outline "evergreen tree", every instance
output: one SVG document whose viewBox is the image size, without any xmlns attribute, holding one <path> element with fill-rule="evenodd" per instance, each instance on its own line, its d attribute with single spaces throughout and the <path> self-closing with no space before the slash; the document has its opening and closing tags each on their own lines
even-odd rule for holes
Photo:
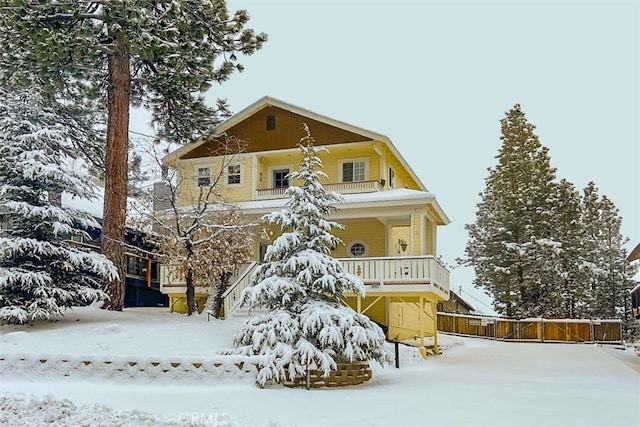
<svg viewBox="0 0 640 427">
<path fill-rule="evenodd" d="M 74 130 L 65 126 L 59 116 L 43 106 L 42 99 L 32 94 L 8 94 L 0 91 L 0 214 L 4 228 L 0 230 L 0 319 L 19 324 L 38 319 L 48 319 L 61 314 L 64 308 L 87 303 L 108 297 L 100 289 L 99 278 L 112 279 L 117 273 L 112 263 L 102 255 L 69 245 L 64 238 L 74 234 L 85 235 L 89 227 L 98 228 L 99 224 L 88 214 L 59 206 L 51 202 L 51 195 L 65 192 L 75 197 L 91 198 L 93 187 L 87 177 L 66 170 L 65 163 L 68 159 L 63 153 L 67 152 Z"/>
<path fill-rule="evenodd" d="M 498 313 L 513 317 L 536 316 L 544 311 L 548 271 L 555 267 L 548 264 L 548 254 L 557 244 L 552 235 L 553 208 L 549 197 L 554 190 L 555 169 L 551 167 L 547 148 L 543 147 L 534 131 L 535 126 L 528 122 L 520 107 L 517 103 L 501 121 L 502 135 L 502 145 L 498 154 L 498 165 L 490 169 L 482 199 L 478 206 L 475 223 L 466 225 L 470 238 L 465 249 L 466 258 L 461 262 L 474 267 L 476 275 L 474 282 L 475 286 L 482 288 L 494 297 L 494 308 Z"/>
<path fill-rule="evenodd" d="M 364 297 L 364 285 L 360 279 L 344 271 L 340 262 L 330 256 L 331 251 L 342 242 L 330 230 L 343 227 L 327 219 L 335 203 L 342 200 L 337 193 L 326 193 L 319 180 L 327 175 L 320 171 L 322 164 L 308 127 L 303 125 L 306 136 L 301 139 L 299 146 L 303 157 L 298 171 L 291 172 L 289 183 L 299 183 L 288 188 L 287 194 L 290 198 L 285 209 L 266 215 L 263 219 L 269 224 L 280 226 L 282 233 L 266 250 L 264 261 L 252 279 L 252 286 L 246 289 L 243 295 L 243 302 L 252 308 L 261 307 L 270 311 L 252 318 L 236 335 L 233 343 L 239 348 L 234 352 L 249 355 L 265 355 L 266 361 L 259 371 L 257 382 L 263 386 L 268 382 L 278 382 L 304 375 L 308 368 L 319 368 L 326 375 L 336 367 L 336 361 L 356 361 L 375 360 L 385 364 L 390 361 L 389 351 L 384 347 L 385 337 L 381 329 L 366 317 L 341 304 L 340 299 L 345 292 L 353 292 Z"/>
<path fill-rule="evenodd" d="M 563 179 L 556 187 L 556 191 L 550 197 L 551 203 L 554 207 L 552 220 L 554 241 L 558 243 L 548 255 L 550 260 L 549 264 L 555 267 L 548 270 L 550 275 L 544 279 L 549 284 L 544 311 L 541 315 L 558 318 L 568 318 L 585 317 L 589 303 L 587 282 L 591 271 L 584 245 L 585 231 L 582 223 L 580 194 L 571 183 Z"/>
<path fill-rule="evenodd" d="M 622 246 L 628 241 L 620 234 L 621 219 L 616 208 L 610 199 L 605 196 L 599 196 L 595 183 L 590 182 L 584 190 L 583 201 L 583 209 L 584 221 L 588 234 L 588 243 L 590 248 L 588 256 L 592 266 L 593 273 L 590 277 L 591 304 L 589 312 L 592 317 L 617 318 L 621 317 L 626 313 L 629 298 L 628 293 L 633 286 L 634 269 L 626 259 L 626 251 Z"/>
<path fill-rule="evenodd" d="M 215 108 L 206 107 L 202 94 L 215 82 L 222 83 L 236 70 L 242 70 L 235 53 L 251 54 L 260 48 L 267 36 L 245 28 L 249 18 L 245 10 L 240 10 L 230 17 L 224 0 L 159 0 L 59 1 L 15 0 L 2 2 L 0 17 L 0 86 L 5 88 L 42 87 L 49 103 L 79 119 L 77 124 L 93 130 L 97 121 L 106 132 L 106 146 L 94 145 L 82 148 L 91 156 L 104 152 L 104 165 L 106 173 L 102 239 L 103 252 L 117 267 L 119 274 L 108 286 L 109 302 L 105 308 L 121 310 L 124 304 L 124 283 L 126 260 L 123 243 L 125 234 L 129 129 L 129 110 L 131 105 L 151 109 L 153 122 L 161 139 L 185 143 L 207 134 L 220 119 L 228 114 L 226 103 L 220 99 Z M 106 105 L 106 123 L 101 121 Z"/>
</svg>

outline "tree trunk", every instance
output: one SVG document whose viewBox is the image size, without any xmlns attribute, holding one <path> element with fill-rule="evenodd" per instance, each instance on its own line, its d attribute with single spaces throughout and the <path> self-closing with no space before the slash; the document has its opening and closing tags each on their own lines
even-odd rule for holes
<svg viewBox="0 0 640 427">
<path fill-rule="evenodd" d="M 220 318 L 220 311 L 222 307 L 223 301 L 222 295 L 224 294 L 227 289 L 229 285 L 229 280 L 231 276 L 231 272 L 225 272 L 220 275 L 220 281 L 216 290 L 216 294 L 214 296 L 214 300 L 212 308 L 212 313 L 215 318 Z M 225 313 L 225 316 L 228 316 L 228 313 Z"/>
<path fill-rule="evenodd" d="M 105 190 L 101 244 L 104 255 L 114 263 L 118 272 L 118 277 L 105 285 L 105 290 L 111 299 L 102 306 L 107 309 L 119 311 L 123 309 L 125 296 L 126 262 L 124 243 L 126 229 L 128 148 L 128 139 L 130 96 L 130 56 L 128 44 L 121 32 L 115 36 L 113 46 L 114 51 L 108 55 L 108 72 L 109 76 L 108 87 L 106 159 Z"/>
<path fill-rule="evenodd" d="M 193 271 L 191 267 L 188 267 L 186 275 L 186 291 L 187 309 L 187 313 L 190 317 L 196 310 L 195 295 L 195 291 L 193 281 Z"/>
</svg>

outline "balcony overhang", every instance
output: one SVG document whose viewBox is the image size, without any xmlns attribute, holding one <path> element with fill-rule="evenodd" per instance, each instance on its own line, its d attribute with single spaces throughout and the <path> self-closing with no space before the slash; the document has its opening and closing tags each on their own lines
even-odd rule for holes
<svg viewBox="0 0 640 427">
<path fill-rule="evenodd" d="M 362 218 L 362 212 L 365 211 L 373 217 L 397 216 L 401 212 L 415 212 L 421 210 L 426 210 L 433 216 L 437 225 L 448 225 L 450 221 L 432 193 L 402 188 L 384 191 L 379 191 L 348 193 L 342 193 L 343 202 L 336 204 L 336 211 L 332 213 L 331 220 L 337 220 L 355 218 Z M 237 206 L 244 214 L 258 217 L 284 208 L 289 199 L 285 197 L 283 192 L 283 198 L 277 198 L 242 202 L 238 202 Z"/>
</svg>

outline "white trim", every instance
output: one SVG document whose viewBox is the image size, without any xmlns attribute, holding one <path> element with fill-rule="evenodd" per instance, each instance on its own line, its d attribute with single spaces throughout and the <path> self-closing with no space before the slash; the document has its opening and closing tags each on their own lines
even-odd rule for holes
<svg viewBox="0 0 640 427">
<path fill-rule="evenodd" d="M 361 158 L 355 158 L 343 159 L 338 161 L 338 166 L 339 182 L 341 183 L 345 182 L 343 175 L 343 165 L 350 163 L 357 163 L 364 162 L 364 176 L 362 180 L 354 180 L 348 182 L 352 182 L 367 181 L 370 175 L 369 172 L 369 157 L 363 157 Z"/>
<path fill-rule="evenodd" d="M 195 182 L 196 187 L 200 188 L 204 187 L 208 187 L 211 185 L 212 179 L 212 167 L 209 165 L 197 164 L 195 165 L 194 166 L 194 174 L 193 174 Z M 200 178 L 205 178 L 206 176 L 204 174 L 200 175 L 200 171 L 207 169 L 208 169 L 208 173 L 209 183 L 206 185 L 200 185 Z"/>
<path fill-rule="evenodd" d="M 229 163 L 225 165 L 225 169 L 224 173 L 225 179 L 225 187 L 240 187 L 244 186 L 243 174 L 244 172 L 244 166 L 243 162 L 232 162 L 234 163 Z M 235 175 L 239 175 L 240 182 L 236 183 L 229 183 L 229 176 L 230 178 L 229 169 L 230 167 L 234 167 L 239 166 L 239 170 L 238 174 L 232 174 Z"/>
<path fill-rule="evenodd" d="M 271 166 L 267 168 L 267 180 L 268 188 L 275 188 L 274 176 L 274 172 L 280 170 L 286 170 L 290 171 L 287 173 L 291 173 L 294 169 L 293 170 L 293 165 L 289 164 L 286 165 L 281 165 Z M 291 185 L 290 181 L 288 185 Z"/>
<path fill-rule="evenodd" d="M 388 167 L 388 171 L 387 184 L 389 189 L 393 189 L 397 186 L 395 186 L 396 176 L 396 172 L 394 168 L 389 164 Z"/>
</svg>

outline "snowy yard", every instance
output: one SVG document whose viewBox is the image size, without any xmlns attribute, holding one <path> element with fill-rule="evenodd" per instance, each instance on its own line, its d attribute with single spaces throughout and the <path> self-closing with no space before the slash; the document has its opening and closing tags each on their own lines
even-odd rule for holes
<svg viewBox="0 0 640 427">
<path fill-rule="evenodd" d="M 441 335 L 442 355 L 423 361 L 412 348 L 402 347 L 399 369 L 373 364 L 373 379 L 363 385 L 338 389 L 302 390 L 275 386 L 259 389 L 251 376 L 228 375 L 214 378 L 114 377 L 62 376 L 54 370 L 49 373 L 14 374 L 4 366 L 0 383 L 0 425 L 17 426 L 51 425 L 58 426 L 98 425 L 146 426 L 177 425 L 240 426 L 627 426 L 640 426 L 640 358 L 631 349 L 587 344 L 555 344 L 509 343 Z M 62 354 L 129 359 L 138 357 L 211 358 L 217 350 L 230 347 L 233 335 L 247 319 L 207 321 L 206 314 L 192 317 L 167 313 L 165 309 L 129 309 L 122 313 L 105 312 L 93 307 L 68 311 L 64 319 L 28 326 L 0 326 L 0 353 L 4 358 Z"/>
</svg>

